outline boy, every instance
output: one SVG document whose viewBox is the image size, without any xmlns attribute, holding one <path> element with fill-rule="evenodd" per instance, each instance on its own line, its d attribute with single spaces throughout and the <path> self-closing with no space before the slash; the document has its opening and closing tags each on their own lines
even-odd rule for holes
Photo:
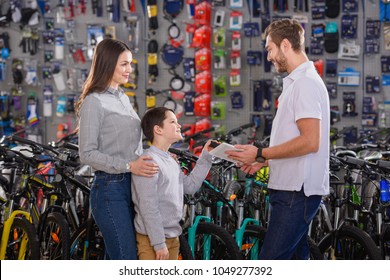
<svg viewBox="0 0 390 280">
<path fill-rule="evenodd" d="M 212 156 L 208 153 L 211 149 L 209 140 L 205 145 L 195 167 L 188 176 L 184 175 L 175 159 L 168 152 L 169 147 L 174 143 L 182 139 L 181 128 L 173 111 L 164 107 L 157 107 L 147 111 L 141 121 L 141 127 L 145 136 L 153 145 L 143 154 L 152 157 L 154 162 L 159 166 L 159 172 L 152 177 L 133 176 L 132 195 L 136 213 L 134 222 L 136 230 L 136 236 L 138 252 L 138 258 L 142 260 L 177 260 L 180 245 L 178 237 L 182 231 L 179 223 L 182 216 L 183 198 L 183 194 L 193 194 L 200 188 L 212 165 Z"/>
</svg>

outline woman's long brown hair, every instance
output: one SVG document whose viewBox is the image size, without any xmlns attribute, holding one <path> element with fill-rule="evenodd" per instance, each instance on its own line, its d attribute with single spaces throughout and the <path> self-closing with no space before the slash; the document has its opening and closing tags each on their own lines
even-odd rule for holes
<svg viewBox="0 0 390 280">
<path fill-rule="evenodd" d="M 81 107 L 87 95 L 91 93 L 95 92 L 99 93 L 105 91 L 109 86 L 113 76 L 119 56 L 125 51 L 130 51 L 129 47 L 123 42 L 118 40 L 112 39 L 107 38 L 98 43 L 95 49 L 89 74 L 83 86 L 82 94 L 80 96 L 75 106 L 76 117 L 79 117 L 79 112 Z"/>
</svg>

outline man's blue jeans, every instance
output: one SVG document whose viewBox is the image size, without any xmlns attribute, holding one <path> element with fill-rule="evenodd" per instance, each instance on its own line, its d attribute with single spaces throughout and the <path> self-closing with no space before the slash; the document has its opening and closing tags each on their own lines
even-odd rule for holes
<svg viewBox="0 0 390 280">
<path fill-rule="evenodd" d="M 137 260 L 137 255 L 135 233 L 133 221 L 134 217 L 134 208 L 131 196 L 131 177 L 130 173 L 114 174 L 109 174 L 98 170 L 95 175 L 91 190 L 90 201 L 93 216 L 104 238 L 106 254 L 105 258 L 115 260 Z"/>
<path fill-rule="evenodd" d="M 282 191 L 269 189 L 269 196 L 271 207 L 271 213 L 269 225 L 259 257 L 261 259 L 272 260 L 281 259 L 279 260 L 298 259 L 309 259 L 310 255 L 310 250 L 307 238 L 309 225 L 316 213 L 320 204 L 321 199 L 321 195 L 314 195 L 306 197 L 302 188 L 300 191 Z"/>
</svg>

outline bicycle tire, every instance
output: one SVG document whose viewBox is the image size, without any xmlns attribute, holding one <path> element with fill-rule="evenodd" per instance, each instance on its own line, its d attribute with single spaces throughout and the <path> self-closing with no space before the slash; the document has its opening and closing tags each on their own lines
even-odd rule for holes
<svg viewBox="0 0 390 280">
<path fill-rule="evenodd" d="M 331 259 L 358 260 L 362 260 L 366 259 L 373 260 L 378 260 L 382 259 L 380 251 L 371 237 L 367 233 L 360 229 L 354 226 L 344 225 L 338 230 L 337 235 L 337 248 L 333 248 L 332 247 L 332 241 L 335 233 L 330 233 L 326 236 L 319 242 L 318 246 L 325 259 Z M 334 249 L 335 255 L 333 258 L 331 251 Z"/>
<path fill-rule="evenodd" d="M 247 237 L 253 238 L 253 237 L 257 239 L 259 243 L 259 253 L 264 240 L 265 235 L 267 230 L 263 227 L 255 225 L 248 225 L 244 233 L 244 237 L 243 246 L 248 247 L 248 243 L 246 246 L 245 243 Z M 310 252 L 310 260 L 323 260 L 323 255 L 318 247 L 312 239 L 308 236 L 308 241 Z M 249 255 L 245 252 L 242 250 L 244 260 L 245 259 L 251 259 Z"/>
<path fill-rule="evenodd" d="M 46 219 L 43 223 L 41 233 L 39 237 L 41 254 L 41 259 L 56 260 L 66 260 L 70 258 L 70 233 L 69 226 L 65 218 L 61 213 L 53 212 L 48 214 Z"/>
<path fill-rule="evenodd" d="M 323 260 L 324 258 L 324 256 L 319 248 L 313 239 L 308 236 L 308 242 L 310 250 L 310 260 Z"/>
<path fill-rule="evenodd" d="M 204 243 L 204 239 L 205 235 L 210 235 L 211 239 L 210 258 L 212 260 L 241 260 L 242 258 L 241 252 L 231 234 L 223 228 L 217 225 L 210 223 L 204 222 L 200 222 L 197 227 L 195 239 L 194 259 L 199 260 L 204 259 L 203 255 Z"/>
<path fill-rule="evenodd" d="M 178 259 L 181 260 L 194 260 L 191 249 L 186 238 L 182 233 L 179 237 L 180 247 L 179 251 L 179 255 Z"/>
<path fill-rule="evenodd" d="M 70 259 L 75 260 L 103 260 L 105 253 L 105 247 L 103 238 L 95 222 L 87 221 L 81 225 L 72 236 L 71 240 L 70 251 Z"/>
<path fill-rule="evenodd" d="M 259 251 L 257 252 L 259 253 L 264 240 L 265 235 L 266 231 L 266 228 L 256 225 L 248 225 L 245 230 L 243 235 L 243 239 L 241 249 L 241 253 L 244 260 L 253 260 L 252 252 L 251 249 L 254 248 L 255 242 L 257 242 Z M 257 254 L 254 259 L 259 259 Z"/>
<path fill-rule="evenodd" d="M 14 220 L 10 229 L 7 247 L 5 257 L 6 260 L 39 260 L 40 258 L 39 242 L 34 225 L 32 224 L 24 218 L 16 217 Z M 21 248 L 20 244 L 21 244 L 23 238 L 27 238 L 27 243 L 26 253 L 22 256 L 18 256 Z M 3 234 L 3 227 L 1 231 Z"/>
</svg>

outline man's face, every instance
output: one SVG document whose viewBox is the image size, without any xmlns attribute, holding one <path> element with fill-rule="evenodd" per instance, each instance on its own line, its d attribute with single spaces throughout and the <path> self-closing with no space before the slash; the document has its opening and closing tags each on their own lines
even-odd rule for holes
<svg viewBox="0 0 390 280">
<path fill-rule="evenodd" d="M 267 59 L 268 61 L 272 62 L 276 69 L 277 73 L 282 73 L 287 72 L 287 59 L 280 47 L 279 47 L 274 43 L 270 37 L 271 36 L 267 36 L 266 43 L 265 47 L 268 52 Z"/>
</svg>

